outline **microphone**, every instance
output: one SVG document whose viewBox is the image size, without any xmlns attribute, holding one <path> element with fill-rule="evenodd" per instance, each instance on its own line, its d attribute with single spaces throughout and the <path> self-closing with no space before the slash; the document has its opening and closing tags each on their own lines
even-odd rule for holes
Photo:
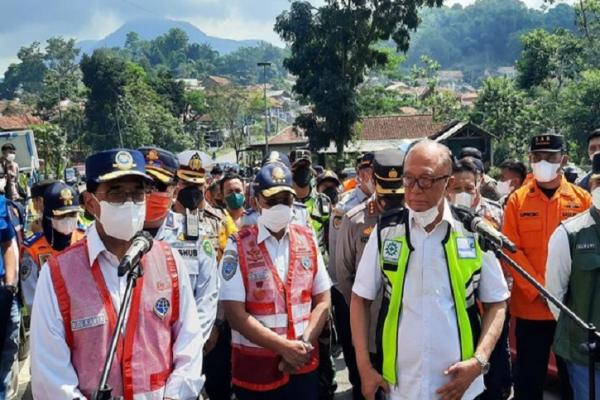
<svg viewBox="0 0 600 400">
<path fill-rule="evenodd" d="M 142 256 L 149 252 L 153 244 L 153 237 L 148 231 L 139 231 L 134 237 L 131 245 L 120 262 L 118 269 L 118 275 L 119 277 L 123 276 L 139 262 Z"/>
<path fill-rule="evenodd" d="M 454 213 L 458 219 L 466 228 L 470 232 L 479 234 L 480 236 L 494 244 L 499 248 L 503 248 L 513 253 L 517 251 L 515 244 L 510 241 L 506 236 L 497 230 L 488 223 L 478 214 L 463 206 L 452 206 Z"/>
</svg>

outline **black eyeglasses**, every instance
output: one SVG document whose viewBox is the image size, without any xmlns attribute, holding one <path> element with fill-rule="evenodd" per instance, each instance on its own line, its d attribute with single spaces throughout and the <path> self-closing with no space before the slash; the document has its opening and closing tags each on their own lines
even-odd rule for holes
<svg viewBox="0 0 600 400">
<path fill-rule="evenodd" d="M 287 196 L 276 196 L 278 197 L 265 198 L 265 202 L 269 207 L 273 207 L 280 204 L 291 206 L 293 203 L 293 198 L 291 194 Z"/>
<path fill-rule="evenodd" d="M 139 204 L 144 203 L 146 196 L 150 191 L 145 189 L 143 190 L 138 190 L 129 192 L 127 191 L 116 191 L 98 192 L 96 193 L 105 195 L 106 199 L 109 203 L 118 204 L 122 204 L 130 200 L 134 203 Z"/>
<path fill-rule="evenodd" d="M 447 179 L 451 176 L 447 175 L 436 177 L 423 177 L 417 178 L 406 175 L 402 177 L 403 185 L 406 188 L 413 188 L 416 183 L 421 190 L 426 190 L 431 188 L 436 182 Z"/>
</svg>

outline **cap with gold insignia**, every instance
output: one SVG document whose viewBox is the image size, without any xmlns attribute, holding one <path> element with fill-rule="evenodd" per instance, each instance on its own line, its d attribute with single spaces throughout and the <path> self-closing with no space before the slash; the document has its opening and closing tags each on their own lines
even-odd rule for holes
<svg viewBox="0 0 600 400">
<path fill-rule="evenodd" d="M 126 149 L 113 149 L 96 153 L 88 157 L 85 162 L 86 174 L 86 182 L 99 184 L 105 182 L 127 176 L 139 176 L 149 181 L 153 180 L 145 172 L 145 160 L 143 154 L 136 150 Z"/>
<path fill-rule="evenodd" d="M 400 194 L 404 193 L 404 189 L 402 185 L 402 178 L 404 157 L 405 153 L 400 150 L 396 149 L 387 149 L 374 152 L 373 165 L 374 176 L 376 183 L 376 192 L 381 195 L 392 194 Z"/>
<path fill-rule="evenodd" d="M 530 144 L 530 153 L 539 152 L 566 152 L 567 148 L 566 143 L 563 136 L 553 133 L 549 133 L 532 137 Z"/>
<path fill-rule="evenodd" d="M 72 187 L 62 182 L 57 182 L 48 186 L 44 194 L 44 211 L 49 215 L 56 216 L 60 216 L 72 213 L 76 213 L 80 211 L 78 195 Z"/>
<path fill-rule="evenodd" d="M 145 166 L 146 173 L 156 180 L 164 184 L 172 184 L 175 180 L 175 175 L 179 167 L 179 162 L 176 156 L 169 151 L 155 147 L 143 147 L 138 150 L 144 155 L 146 163 Z"/>
<path fill-rule="evenodd" d="M 327 180 L 329 180 L 333 182 L 337 185 L 339 186 L 341 183 L 337 175 L 334 171 L 329 170 L 325 170 L 323 173 L 318 176 L 317 181 L 317 186 L 321 184 L 323 182 Z"/>
<path fill-rule="evenodd" d="M 295 195 L 295 193 L 292 187 L 292 178 L 290 170 L 283 164 L 277 162 L 264 165 L 257 174 L 254 181 L 253 188 L 255 193 L 260 193 L 266 197 L 270 197 L 281 192 L 289 192 Z"/>
<path fill-rule="evenodd" d="M 311 154 L 310 150 L 306 149 L 298 149 L 290 152 L 289 159 L 291 163 L 292 167 L 294 167 L 301 162 L 307 163 L 308 165 L 312 165 L 312 161 Z"/>
<path fill-rule="evenodd" d="M 201 151 L 195 150 L 188 150 L 178 154 L 178 158 L 180 166 L 177 172 L 177 176 L 184 181 L 197 184 L 204 184 L 205 182 L 206 169 L 212 166 L 213 161 L 209 155 Z"/>
<path fill-rule="evenodd" d="M 47 179 L 34 183 L 36 184 L 33 184 L 30 190 L 31 194 L 31 198 L 35 198 L 39 197 L 43 198 L 46 189 L 51 185 L 60 181 L 53 179 Z"/>
<path fill-rule="evenodd" d="M 271 151 L 262 161 L 261 167 L 262 166 L 263 166 L 270 163 L 274 163 L 276 162 L 281 163 L 287 167 L 288 169 L 291 168 L 290 160 L 286 154 L 276 151 Z"/>
</svg>

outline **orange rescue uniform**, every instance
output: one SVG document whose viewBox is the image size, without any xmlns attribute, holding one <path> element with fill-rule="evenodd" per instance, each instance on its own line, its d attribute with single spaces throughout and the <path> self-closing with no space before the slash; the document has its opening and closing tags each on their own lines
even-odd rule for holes
<svg viewBox="0 0 600 400">
<path fill-rule="evenodd" d="M 535 180 L 531 180 L 510 195 L 505 208 L 503 232 L 518 247 L 517 254 L 506 253 L 536 279 L 540 283 L 545 285 L 545 275 L 548 250 L 548 242 L 551 235 L 561 222 L 590 208 L 592 201 L 591 196 L 584 190 L 568 182 L 563 176 L 559 187 L 550 200 L 538 187 Z M 514 279 L 510 304 L 511 314 L 518 318 L 533 320 L 550 320 L 554 319 L 546 303 L 536 289 L 517 272 L 507 267 Z"/>
</svg>

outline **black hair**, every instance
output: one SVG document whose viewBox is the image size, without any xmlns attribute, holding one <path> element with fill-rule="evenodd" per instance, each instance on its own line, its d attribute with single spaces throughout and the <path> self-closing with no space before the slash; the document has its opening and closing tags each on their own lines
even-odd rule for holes
<svg viewBox="0 0 600 400">
<path fill-rule="evenodd" d="M 527 175 L 527 169 L 526 165 L 522 162 L 517 160 L 506 160 L 499 165 L 499 169 L 506 169 L 518 175 L 522 182 L 525 180 Z"/>
<path fill-rule="evenodd" d="M 92 181 L 87 181 L 86 184 L 86 191 L 94 194 L 97 190 L 100 184 Z"/>
<path fill-rule="evenodd" d="M 590 141 L 595 138 L 600 137 L 600 128 L 597 128 L 588 134 L 587 140 L 587 144 L 589 145 Z"/>
<path fill-rule="evenodd" d="M 463 158 L 463 159 L 455 161 L 453 165 L 452 173 L 455 174 L 465 172 L 471 173 L 477 178 L 480 176 L 481 172 L 480 170 L 474 162 L 468 158 Z"/>
<path fill-rule="evenodd" d="M 236 179 L 240 180 L 243 183 L 242 177 L 241 176 L 237 174 L 232 172 L 228 172 L 219 182 L 221 193 L 223 193 L 225 183 L 228 181 Z"/>
</svg>

